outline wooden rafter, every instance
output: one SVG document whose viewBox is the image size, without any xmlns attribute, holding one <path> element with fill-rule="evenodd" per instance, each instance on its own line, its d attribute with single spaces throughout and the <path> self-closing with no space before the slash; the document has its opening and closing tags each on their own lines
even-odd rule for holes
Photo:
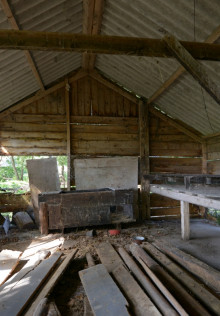
<svg viewBox="0 0 220 316">
<path fill-rule="evenodd" d="M 1 1 L 1 5 L 4 12 L 7 17 L 9 22 L 14 30 L 19 30 L 19 27 L 12 12 L 7 0 L 0 0 Z M 30 66 L 33 73 L 39 85 L 42 90 L 45 90 L 42 80 L 34 62 L 34 61 L 29 51 L 25 49 L 24 53 Z"/>
<path fill-rule="evenodd" d="M 211 80 L 204 67 L 199 61 L 195 60 L 192 56 L 175 37 L 171 35 L 165 35 L 163 39 L 167 45 L 168 47 L 175 57 L 182 65 L 193 77 L 207 92 L 219 105 L 220 103 L 220 91 L 219 87 L 215 84 L 215 82 Z"/>
<path fill-rule="evenodd" d="M 0 30 L 0 49 L 32 50 L 52 51 L 69 52 L 86 52 L 98 54 L 130 55 L 138 56 L 159 57 L 167 58 L 173 57 L 165 42 L 161 39 L 143 38 L 97 35 L 92 35 L 69 33 L 47 32 L 16 30 Z M 180 41 L 184 48 L 196 59 L 218 61 L 220 60 L 220 44 L 215 44 L 195 42 Z"/>
<path fill-rule="evenodd" d="M 163 94 L 186 70 L 183 66 L 180 66 L 159 88 L 159 89 L 155 91 L 151 97 L 150 96 L 147 103 L 150 105 L 151 104 Z M 220 36 L 220 26 L 218 26 L 214 31 L 205 41 L 205 43 L 214 43 Z"/>
<path fill-rule="evenodd" d="M 103 13 L 104 5 L 104 0 L 84 0 L 83 3 L 83 34 L 92 35 L 96 35 L 100 33 L 101 26 L 102 22 Z M 96 56 L 97 55 L 85 52 L 84 51 L 82 58 L 82 68 L 91 70 L 94 69 L 95 62 Z"/>
<path fill-rule="evenodd" d="M 0 113 L 0 120 L 6 116 L 11 114 L 16 111 L 30 104 L 39 100 L 56 91 L 61 88 L 65 87 L 66 83 L 67 82 L 63 81 L 55 85 L 48 89 L 41 92 L 39 91 L 33 96 L 27 99 L 16 104 L 1 112 Z M 71 83 L 86 76 L 87 74 L 85 71 L 81 70 L 77 72 L 76 73 L 76 74 L 70 78 L 69 79 L 69 83 Z"/>
</svg>

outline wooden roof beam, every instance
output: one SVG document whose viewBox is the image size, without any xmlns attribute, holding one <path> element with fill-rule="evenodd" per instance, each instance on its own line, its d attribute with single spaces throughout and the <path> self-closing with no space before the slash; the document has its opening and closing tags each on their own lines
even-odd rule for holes
<svg viewBox="0 0 220 316">
<path fill-rule="evenodd" d="M 8 20 L 14 30 L 19 30 L 19 27 L 12 12 L 8 2 L 7 0 L 0 0 L 1 2 L 0 1 L 3 10 L 8 19 Z M 24 53 L 30 66 L 33 73 L 38 83 L 41 90 L 45 90 L 44 85 L 41 78 L 39 73 L 37 69 L 33 59 L 29 51 L 25 49 Z"/>
<path fill-rule="evenodd" d="M 220 106 L 220 88 L 216 85 L 214 81 L 211 80 L 202 64 L 193 58 L 193 57 L 184 47 L 174 36 L 168 34 L 163 37 L 163 41 L 167 44 L 167 46 L 174 56 L 182 65 L 193 77 L 207 92 Z"/>
<path fill-rule="evenodd" d="M 104 6 L 104 0 L 84 0 L 83 3 L 83 34 L 92 35 L 96 35 L 100 33 L 100 32 L 102 21 Z M 82 68 L 86 70 L 90 70 L 94 69 L 95 62 L 96 58 L 96 55 L 90 53 L 84 52 L 82 58 Z"/>
<path fill-rule="evenodd" d="M 68 33 L 31 31 L 17 30 L 0 30 L 0 49 L 32 50 L 69 52 L 85 52 L 100 54 L 130 55 L 154 57 L 173 57 L 173 53 L 168 48 L 165 42 L 161 39 L 127 37 L 98 35 L 91 35 Z M 201 43 L 197 42 L 180 41 L 184 48 L 196 59 L 205 60 L 220 61 L 220 44 Z"/>
<path fill-rule="evenodd" d="M 159 88 L 159 89 L 154 92 L 152 96 L 150 96 L 147 102 L 149 106 L 151 104 L 163 94 L 186 70 L 183 66 L 180 66 Z M 205 41 L 205 43 L 214 43 L 220 36 L 220 26 L 218 26 L 214 31 Z"/>
</svg>

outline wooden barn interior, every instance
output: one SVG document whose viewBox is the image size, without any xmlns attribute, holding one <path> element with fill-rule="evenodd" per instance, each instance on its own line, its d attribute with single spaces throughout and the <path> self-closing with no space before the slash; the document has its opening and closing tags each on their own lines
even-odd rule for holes
<svg viewBox="0 0 220 316">
<path fill-rule="evenodd" d="M 137 315 L 220 315 L 220 213 L 220 100 L 220 0 L 132 0 L 0 0 L 0 156 L 33 156 L 27 162 L 31 192 L 23 194 L 0 193 L 0 213 L 12 212 L 18 227 L 6 228 L 7 219 L 2 216 L 0 220 L 0 316 L 29 315 Z M 67 156 L 67 188 L 61 188 L 56 172 L 56 160 L 58 156 Z M 217 218 L 211 216 L 209 210 L 214 210 Z M 31 209 L 33 217 L 28 215 Z"/>
</svg>

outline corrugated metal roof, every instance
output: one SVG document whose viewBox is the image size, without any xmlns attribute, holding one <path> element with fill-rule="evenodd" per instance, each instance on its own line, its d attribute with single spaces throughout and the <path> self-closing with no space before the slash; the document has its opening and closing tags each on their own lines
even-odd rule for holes
<svg viewBox="0 0 220 316">
<path fill-rule="evenodd" d="M 220 25 L 220 0 L 214 0 L 165 0 L 106 0 L 101 30 L 102 34 L 112 35 L 157 38 L 162 38 L 164 29 L 175 35 L 179 40 L 203 41 Z M 156 100 L 155 105 L 174 118 L 181 120 L 204 134 L 220 131 L 218 120 L 220 113 L 220 107 L 199 85 L 189 74 L 185 73 Z M 98 55 L 95 66 L 106 75 L 137 94 L 149 98 L 179 66 L 178 62 L 174 59 L 138 57 L 134 56 Z M 11 0 L 9 3 L 20 28 L 25 30 L 71 32 L 76 33 L 82 32 L 82 17 L 83 11 L 82 0 L 37 0 L 33 1 L 21 0 Z M 0 111 L 37 91 L 39 87 L 22 51 L 4 51 L 0 50 Z M 32 51 L 32 55 L 43 82 L 46 86 L 81 66 L 81 54 L 69 53 Z M 210 76 L 216 83 L 220 84 L 220 63 L 212 62 L 203 62 Z M 0 6 L 0 29 L 12 28 Z"/>
<path fill-rule="evenodd" d="M 164 29 L 173 34 L 180 40 L 194 41 L 194 24 L 195 26 L 195 37 L 196 41 L 203 41 L 220 25 L 220 0 L 214 0 L 213 1 L 205 0 L 195 1 L 195 21 L 194 18 L 194 1 L 154 0 L 153 1 L 139 0 L 128 1 L 124 0 L 106 0 L 102 29 L 102 34 L 111 35 L 130 36 L 154 38 L 162 38 Z M 220 106 L 203 90 L 203 95 L 199 85 L 190 75 L 186 74 L 180 77 L 155 103 L 159 108 L 174 118 L 181 120 L 204 134 L 212 133 L 220 130 L 218 119 L 220 116 Z M 179 66 L 178 62 L 170 59 L 124 56 L 98 55 L 96 66 L 99 69 L 106 75 L 134 92 L 147 98 L 153 94 Z M 220 85 L 220 63 L 212 62 L 203 62 L 211 78 Z"/>
<path fill-rule="evenodd" d="M 40 31 L 63 32 L 68 32 L 77 33 L 82 32 L 82 0 L 37 0 L 33 1 L 15 0 L 11 0 L 10 5 L 11 9 L 20 28 L 20 29 Z M 39 90 L 39 86 L 25 57 L 24 52 L 20 51 L 0 50 L 0 111 L 4 109 Z M 38 71 L 42 79 L 44 85 L 46 86 L 76 69 L 80 67 L 81 63 L 81 55 L 76 53 L 45 52 L 41 51 L 35 51 L 31 53 Z M 0 5 L 0 29 L 10 29 L 11 27 Z"/>
</svg>

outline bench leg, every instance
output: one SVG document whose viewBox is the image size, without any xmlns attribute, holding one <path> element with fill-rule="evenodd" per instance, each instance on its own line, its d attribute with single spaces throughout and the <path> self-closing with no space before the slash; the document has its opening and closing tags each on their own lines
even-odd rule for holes
<svg viewBox="0 0 220 316">
<path fill-rule="evenodd" d="M 189 240 L 190 238 L 190 224 L 189 207 L 189 203 L 184 201 L 181 201 L 181 235 L 183 240 Z"/>
</svg>

